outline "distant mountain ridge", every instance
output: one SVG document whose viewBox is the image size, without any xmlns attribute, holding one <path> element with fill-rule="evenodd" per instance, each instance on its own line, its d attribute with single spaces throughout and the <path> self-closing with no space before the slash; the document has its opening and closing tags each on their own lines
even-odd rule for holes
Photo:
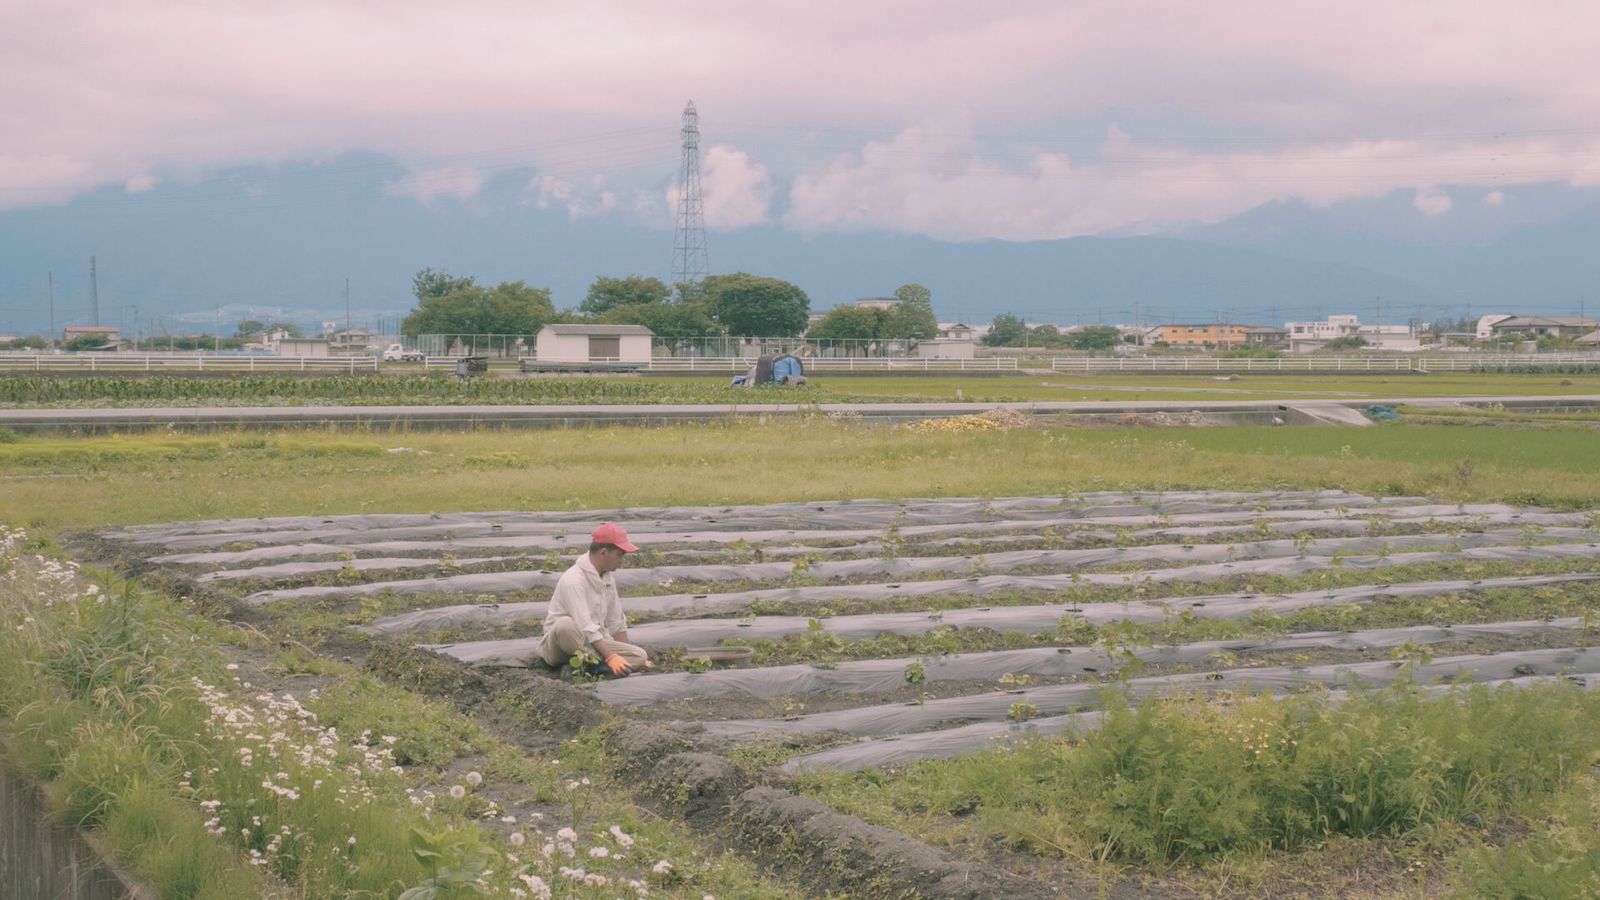
<svg viewBox="0 0 1600 900">
<path fill-rule="evenodd" d="M 885 296 L 907 281 L 929 286 L 940 319 L 985 323 L 1001 312 L 1061 323 L 1224 319 L 1265 324 L 1346 312 L 1371 320 L 1381 302 L 1386 322 L 1464 309 L 1551 313 L 1600 308 L 1600 296 L 1585 297 L 1600 278 L 1600 217 L 1590 208 L 1483 242 L 1429 243 L 1370 237 L 1322 228 L 1316 211 L 1278 207 L 1172 237 L 1088 237 L 1054 241 L 949 243 L 916 236 L 876 234 L 804 236 L 774 225 L 709 234 L 712 271 L 747 271 L 792 280 L 808 292 L 817 311 L 864 296 Z M 527 204 L 513 184 L 495 184 L 472 202 L 428 206 L 369 187 L 317 193 L 288 172 L 262 176 L 267 203 L 244 199 L 236 179 L 167 187 L 132 197 L 111 189 L 58 207 L 0 212 L 0 331 L 43 331 L 47 323 L 45 272 L 55 272 L 58 326 L 88 320 L 88 257 L 98 256 L 101 321 L 145 320 L 242 306 L 275 307 L 321 316 L 343 308 L 343 279 L 350 277 L 353 311 L 399 315 L 411 307 L 410 278 L 419 268 L 434 266 L 489 282 L 518 279 L 551 289 L 558 308 L 576 307 L 595 275 L 669 275 L 672 233 L 608 218 L 569 218 L 566 211 Z"/>
</svg>

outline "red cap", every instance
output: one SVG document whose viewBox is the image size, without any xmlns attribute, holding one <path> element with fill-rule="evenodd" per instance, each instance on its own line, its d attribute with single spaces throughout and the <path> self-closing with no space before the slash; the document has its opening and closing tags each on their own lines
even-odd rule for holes
<svg viewBox="0 0 1600 900">
<path fill-rule="evenodd" d="M 629 542 L 627 532 L 620 526 L 614 523 L 606 522 L 597 527 L 592 534 L 592 542 L 613 545 L 624 551 L 629 553 L 638 551 L 638 547 Z"/>
</svg>

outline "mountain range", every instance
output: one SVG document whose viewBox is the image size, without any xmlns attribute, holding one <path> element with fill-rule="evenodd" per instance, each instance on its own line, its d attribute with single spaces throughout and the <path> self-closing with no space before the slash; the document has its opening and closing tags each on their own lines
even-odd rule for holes
<svg viewBox="0 0 1600 900">
<path fill-rule="evenodd" d="M 1005 311 L 1042 323 L 1233 320 L 1267 325 L 1343 312 L 1391 322 L 1487 312 L 1570 313 L 1600 309 L 1600 205 L 1593 191 L 1567 189 L 1512 212 L 1463 201 L 1445 215 L 1424 216 L 1401 194 L 1321 210 L 1293 203 L 1269 204 L 1224 222 L 1178 229 L 1169 234 L 1084 237 L 1049 241 L 948 243 L 914 235 L 866 234 L 803 235 L 776 223 L 708 234 L 712 272 L 746 271 L 793 281 L 809 293 L 814 311 L 863 297 L 888 295 L 901 283 L 918 282 L 930 287 L 940 319 L 984 323 Z M 58 206 L 0 211 L 0 333 L 44 332 L 49 324 L 48 274 L 54 277 L 56 327 L 90 319 L 89 259 L 95 257 L 101 322 L 152 331 L 230 331 L 240 318 L 269 318 L 307 324 L 345 320 L 347 277 L 352 322 L 387 329 L 411 307 L 410 277 L 427 266 L 489 282 L 516 280 L 551 289 L 557 307 L 575 307 L 596 275 L 670 275 L 673 235 L 670 229 L 612 215 L 581 217 L 530 202 L 517 179 L 493 180 L 472 200 L 424 202 L 384 192 L 380 166 L 367 182 L 321 182 L 313 170 L 251 170 L 134 193 L 111 187 Z"/>
</svg>

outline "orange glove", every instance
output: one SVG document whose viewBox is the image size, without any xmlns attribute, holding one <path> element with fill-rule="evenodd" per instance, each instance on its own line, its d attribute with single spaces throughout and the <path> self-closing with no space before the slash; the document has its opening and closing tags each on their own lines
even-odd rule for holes
<svg viewBox="0 0 1600 900">
<path fill-rule="evenodd" d="M 618 654 L 613 654 L 604 661 L 613 676 L 619 677 L 625 675 L 629 670 L 629 665 L 625 659 Z"/>
</svg>

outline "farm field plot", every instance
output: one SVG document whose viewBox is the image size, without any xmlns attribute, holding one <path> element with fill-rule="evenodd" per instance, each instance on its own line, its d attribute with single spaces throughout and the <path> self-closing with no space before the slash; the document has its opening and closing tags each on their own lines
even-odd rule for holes
<svg viewBox="0 0 1600 900">
<path fill-rule="evenodd" d="M 121 377 L 0 376 L 0 408 L 375 405 L 384 406 L 439 405 L 706 404 L 753 403 L 1124 401 L 1364 399 L 1406 397 L 1536 395 L 1561 396 L 1600 393 L 1600 377 L 1589 375 L 1450 374 L 1367 376 L 1268 376 L 1075 375 L 1048 373 L 985 377 L 915 376 L 820 376 L 808 387 L 750 391 L 730 387 L 724 377 L 489 377 L 465 381 L 442 375 L 288 377 L 270 376 L 185 377 L 181 376 Z"/>
<path fill-rule="evenodd" d="M 503 673 L 533 669 L 537 679 L 567 678 L 531 662 L 550 589 L 598 520 L 618 520 L 643 549 L 618 573 L 632 638 L 656 655 L 656 671 L 615 680 L 578 679 L 582 702 L 597 701 L 612 718 L 670 734 L 677 749 L 641 780 L 679 784 L 686 819 L 736 815 L 730 784 L 786 784 L 845 812 L 937 845 L 954 859 L 1005 874 L 1008 895 L 1144 890 L 1174 893 L 1282 890 L 1319 865 L 1318 878 L 1375 879 L 1379 893 L 1427 895 L 1484 884 L 1490 849 L 1439 862 L 1464 823 L 1509 814 L 1510 805 L 1574 789 L 1561 772 L 1592 765 L 1600 647 L 1600 517 L 1592 510 L 1321 490 L 1120 490 L 1005 497 L 801 502 L 520 512 L 308 516 L 135 525 L 98 531 L 92 552 L 161 576 L 170 589 L 331 647 Z M 1400 863 L 1352 867 L 1305 850 L 1400 835 L 1414 841 L 1419 828 L 1436 840 Z M 1106 790 L 1164 762 L 1210 772 L 1165 795 L 1107 796 Z M 708 649 L 748 651 L 748 666 L 714 667 Z M 1333 734 L 1346 734 L 1348 754 L 1322 752 Z M 1527 750 L 1487 763 L 1487 746 Z M 1496 773 L 1515 762 L 1524 768 L 1511 786 Z M 910 892 L 954 897 L 929 880 Z M 1240 794 L 1256 781 L 1273 785 L 1261 798 Z M 1234 765 L 1259 774 L 1228 786 Z M 1173 863 L 1203 866 L 1174 876 Z"/>
</svg>

